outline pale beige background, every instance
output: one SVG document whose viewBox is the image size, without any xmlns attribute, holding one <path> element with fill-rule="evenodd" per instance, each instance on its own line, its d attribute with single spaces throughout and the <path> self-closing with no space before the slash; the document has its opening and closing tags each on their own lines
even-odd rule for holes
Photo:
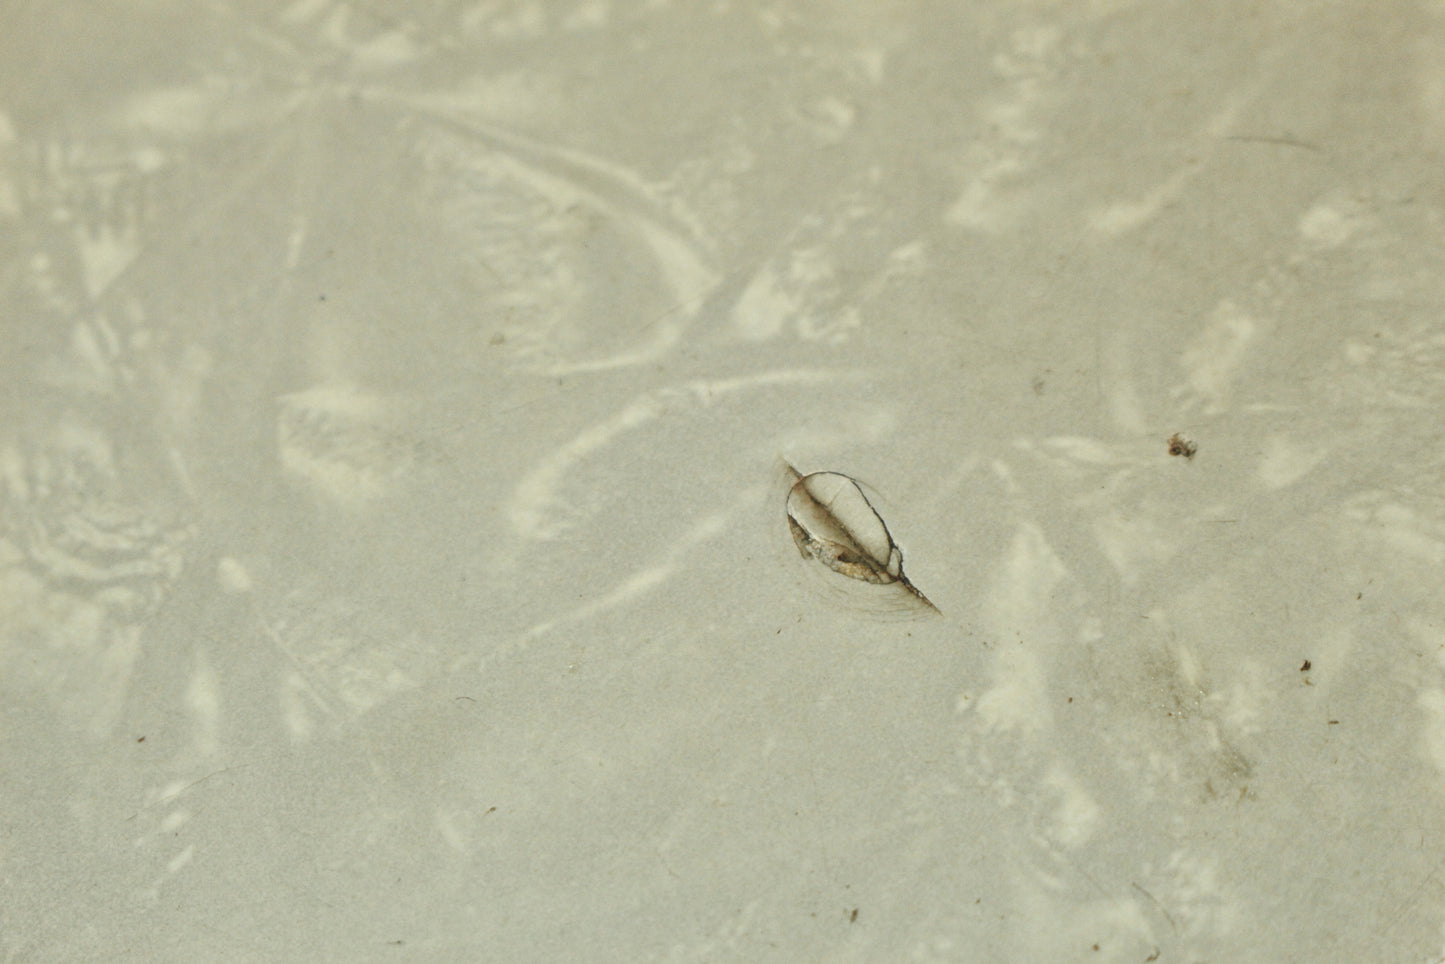
<svg viewBox="0 0 1445 964">
<path fill-rule="evenodd" d="M 8 2 L 0 18 L 0 961 L 1218 962 L 1445 960 L 1445 496 L 1439 438 L 1445 352 L 1445 6 L 1423 2 L 530 3 Z M 863 479 L 938 618 L 901 606 L 800 557 L 787 534 L 783 461 Z M 1198 444 L 1192 460 L 1167 453 L 1174 432 Z"/>
</svg>

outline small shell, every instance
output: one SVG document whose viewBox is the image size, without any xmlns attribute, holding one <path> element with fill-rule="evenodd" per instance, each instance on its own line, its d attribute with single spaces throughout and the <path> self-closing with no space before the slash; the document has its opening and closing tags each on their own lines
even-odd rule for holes
<svg viewBox="0 0 1445 964">
<path fill-rule="evenodd" d="M 902 555 L 883 521 L 855 480 L 839 473 L 821 472 L 804 475 L 789 467 L 794 482 L 789 492 L 786 505 L 789 528 L 800 552 L 806 558 L 815 559 L 834 571 L 851 578 L 878 585 L 898 584 L 930 608 L 936 610 L 932 603 L 907 580 L 902 567 Z"/>
</svg>

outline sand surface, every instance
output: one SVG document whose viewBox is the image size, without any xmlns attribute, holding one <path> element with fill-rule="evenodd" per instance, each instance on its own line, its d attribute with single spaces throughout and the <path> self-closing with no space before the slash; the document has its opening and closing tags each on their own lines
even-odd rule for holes
<svg viewBox="0 0 1445 964">
<path fill-rule="evenodd" d="M 1445 188 L 1445 5 L 1425 2 L 793 2 L 58 2 L 0 4 L 0 961 L 936 962 L 1438 962 L 1445 959 Z M 810 516 L 809 541 L 790 531 L 789 487 L 807 473 L 837 473 L 840 497 L 869 535 Z"/>
</svg>

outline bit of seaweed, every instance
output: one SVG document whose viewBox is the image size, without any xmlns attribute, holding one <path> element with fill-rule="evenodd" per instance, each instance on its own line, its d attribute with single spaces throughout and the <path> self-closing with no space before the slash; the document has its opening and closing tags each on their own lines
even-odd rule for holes
<svg viewBox="0 0 1445 964">
<path fill-rule="evenodd" d="M 841 473 L 819 472 L 803 475 L 790 465 L 786 467 L 792 481 L 786 504 L 788 524 L 795 543 L 803 557 L 816 560 L 839 574 L 874 585 L 895 585 L 905 590 L 914 599 L 937 614 L 938 608 L 909 581 L 903 571 L 902 554 L 882 519 L 867 498 L 857 481 Z"/>
</svg>

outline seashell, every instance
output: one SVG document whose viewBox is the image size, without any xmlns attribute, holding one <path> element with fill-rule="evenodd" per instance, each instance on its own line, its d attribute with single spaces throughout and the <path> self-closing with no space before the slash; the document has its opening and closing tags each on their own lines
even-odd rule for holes
<svg viewBox="0 0 1445 964">
<path fill-rule="evenodd" d="M 786 504 L 788 522 L 793 539 L 804 558 L 814 559 L 841 575 L 877 585 L 898 585 L 935 612 L 938 608 L 907 579 L 903 571 L 902 555 L 881 517 L 870 503 L 857 481 L 841 473 L 819 472 L 804 475 L 788 465 L 793 483 L 789 491 Z"/>
</svg>

